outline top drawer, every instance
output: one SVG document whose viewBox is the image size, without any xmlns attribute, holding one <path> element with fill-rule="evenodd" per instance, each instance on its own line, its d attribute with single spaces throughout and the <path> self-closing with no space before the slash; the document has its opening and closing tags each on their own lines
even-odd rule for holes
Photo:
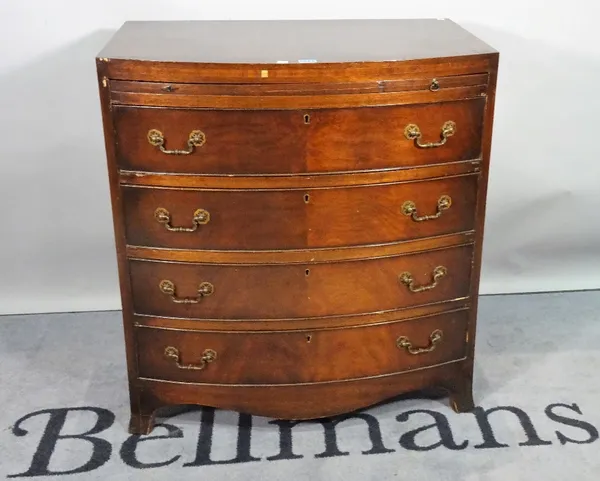
<svg viewBox="0 0 600 481">
<path fill-rule="evenodd" d="M 432 104 L 374 107 L 292 110 L 219 110 L 113 106 L 117 143 L 117 157 L 120 169 L 155 172 L 211 174 L 276 174 L 322 172 L 341 172 L 397 168 L 473 159 L 480 157 L 482 124 L 485 102 L 483 98 Z"/>
</svg>

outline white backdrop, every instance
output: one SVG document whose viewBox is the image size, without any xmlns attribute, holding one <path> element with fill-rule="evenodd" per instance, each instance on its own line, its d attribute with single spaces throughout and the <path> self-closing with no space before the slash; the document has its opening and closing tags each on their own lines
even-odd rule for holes
<svg viewBox="0 0 600 481">
<path fill-rule="evenodd" d="M 481 293 L 499 293 L 600 288 L 600 89 L 600 37 L 597 20 L 600 9 L 597 0 L 572 0 L 567 3 L 549 0 L 532 0 L 485 2 L 478 0 L 448 0 L 366 2 L 330 0 L 277 1 L 119 0 L 88 1 L 76 0 L 0 0 L 0 313 L 42 312 L 117 309 L 120 305 L 94 58 L 115 30 L 126 20 L 195 19 L 369 18 L 446 17 L 454 20 L 501 51 Z"/>
</svg>

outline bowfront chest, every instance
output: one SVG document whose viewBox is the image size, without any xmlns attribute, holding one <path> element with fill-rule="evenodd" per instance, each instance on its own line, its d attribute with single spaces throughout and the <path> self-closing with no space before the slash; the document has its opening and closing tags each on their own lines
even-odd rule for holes
<svg viewBox="0 0 600 481">
<path fill-rule="evenodd" d="M 157 408 L 174 404 L 200 404 L 279 418 L 304 419 L 331 416 L 368 406 L 404 392 L 432 388 L 447 392 L 455 411 L 472 409 L 472 385 L 478 292 L 498 53 L 449 20 L 127 22 L 98 56 L 97 65 L 117 249 L 132 416 L 129 430 L 134 433 L 150 432 Z"/>
</svg>

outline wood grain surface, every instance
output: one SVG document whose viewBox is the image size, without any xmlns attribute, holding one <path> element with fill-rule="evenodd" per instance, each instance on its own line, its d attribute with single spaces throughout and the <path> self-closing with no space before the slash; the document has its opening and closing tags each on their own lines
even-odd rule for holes
<svg viewBox="0 0 600 481">
<path fill-rule="evenodd" d="M 468 245 L 420 253 L 386 258 L 314 264 L 282 265 L 211 265 L 131 260 L 130 265 L 133 305 L 136 313 L 152 315 L 191 318 L 251 319 L 256 318 L 287 318 L 366 313 L 420 305 L 468 296 L 471 267 L 472 246 Z M 198 298 L 198 286 L 203 282 L 210 282 L 214 287 L 214 294 L 200 298 L 198 304 L 178 304 L 159 290 L 161 280 L 169 280 L 175 284 L 177 298 Z M 440 279 L 436 288 L 415 293 L 399 281 L 400 273 L 409 272 L 414 276 L 415 287 L 431 284 L 434 270 L 438 265 L 447 268 L 447 275 Z"/>
<path fill-rule="evenodd" d="M 264 190 L 181 190 L 122 187 L 128 243 L 138 246 L 187 249 L 223 249 L 244 250 L 295 249 L 378 244 L 469 231 L 474 228 L 474 211 L 477 186 L 477 174 L 425 182 L 402 183 L 363 187 L 319 189 L 299 189 L 278 191 Z M 154 217 L 157 208 L 168 210 L 171 218 L 170 227 L 194 228 L 193 216 L 196 209 L 203 209 L 210 213 L 210 221 L 191 232 L 172 232 Z M 403 213 L 402 208 L 406 202 L 413 202 L 416 207 L 416 217 L 441 215 L 437 218 L 421 221 Z M 451 206 L 447 209 L 439 211 L 438 204 L 443 195 L 451 198 Z"/>
<path fill-rule="evenodd" d="M 140 376 L 149 378 L 199 383 L 234 384 L 288 384 L 352 379 L 400 372 L 463 358 L 466 350 L 465 340 L 467 316 L 466 310 L 452 313 L 380 325 L 298 331 L 280 331 L 241 333 L 189 331 L 137 328 Z M 217 358 L 200 370 L 180 368 L 174 359 L 165 356 L 165 347 L 177 348 L 180 355 L 179 364 L 199 367 L 204 349 L 215 350 Z M 399 337 L 406 337 L 414 349 L 434 347 L 432 351 L 414 354 L 396 345 Z M 442 332 L 440 341 L 432 344 L 430 337 L 436 331 Z"/>
<path fill-rule="evenodd" d="M 138 380 L 139 404 L 140 408 L 131 419 L 130 428 L 132 432 L 147 433 L 153 428 L 156 411 L 163 407 L 174 404 L 201 404 L 281 419 L 310 419 L 330 417 L 355 411 L 396 396 L 399 393 L 419 390 L 433 386 L 440 388 L 450 395 L 450 404 L 458 411 L 469 409 L 470 385 L 464 381 L 464 361 L 457 361 L 438 366 L 392 375 L 386 375 L 351 381 L 343 381 L 296 385 L 246 386 L 177 383 L 143 379 Z"/>
<path fill-rule="evenodd" d="M 424 105 L 345 109 L 325 109 L 298 111 L 264 110 L 225 110 L 144 108 L 116 106 L 113 109 L 120 169 L 156 172 L 173 172 L 207 174 L 275 174 L 313 172 L 339 172 L 434 164 L 479 158 L 481 150 L 481 122 L 486 99 L 480 98 L 474 100 Z M 190 132 L 200 130 L 206 135 L 206 142 L 188 155 L 167 155 L 148 142 L 147 135 L 154 128 L 163 133 L 166 149 L 186 149 Z M 407 124 L 417 124 L 421 130 L 423 143 L 440 141 L 442 128 L 446 121 L 456 122 L 456 132 L 444 145 L 437 148 L 421 149 L 403 135 Z M 306 115 L 310 116 L 307 124 Z"/>
<path fill-rule="evenodd" d="M 124 24 L 98 56 L 114 59 L 180 62 L 233 64 L 240 63 L 261 63 L 274 64 L 279 61 L 289 61 L 288 68 L 304 60 L 325 63 L 375 62 L 487 54 L 495 53 L 494 49 L 449 19 L 420 19 L 358 20 L 275 20 L 211 21 L 129 21 Z"/>
<path fill-rule="evenodd" d="M 350 21 L 127 22 L 96 58 L 122 299 L 131 410 L 130 432 L 140 434 L 151 431 L 156 410 L 169 404 L 194 403 L 289 419 L 305 419 L 346 413 L 411 390 L 436 387 L 448 391 L 452 407 L 459 412 L 473 409 L 472 386 L 479 283 L 499 53 L 453 22 L 433 20 L 354 20 Z M 207 141 L 186 155 L 170 155 L 147 141 L 150 128 L 162 131 L 165 149 L 186 149 L 190 131 L 201 130 Z M 168 210 L 170 227 L 190 227 L 194 209 L 210 211 L 210 221 L 189 233 L 170 231 L 153 216 L 158 206 Z M 166 346 L 180 348 L 180 363 L 199 363 L 204 349 L 216 349 L 219 358 L 200 371 L 181 369 L 163 353 Z M 415 346 L 426 347 L 435 328 L 443 330 L 443 341 L 431 352 L 412 355 L 396 346 L 398 336 L 406 335 Z M 418 124 L 422 143 L 440 142 L 443 124 L 453 120 L 457 130 L 441 145 L 426 149 L 404 136 L 407 124 Z M 450 195 L 453 204 L 437 218 L 419 222 L 401 213 L 403 202 L 414 201 L 419 216 L 436 215 L 439 196 Z M 214 290 L 210 295 L 198 296 L 201 282 L 210 282 Z M 176 292 L 163 293 L 158 285 L 170 279 Z M 401 277 L 402 272 L 410 272 L 412 291 Z M 438 266 L 444 266 L 447 275 L 432 277 Z"/>
</svg>

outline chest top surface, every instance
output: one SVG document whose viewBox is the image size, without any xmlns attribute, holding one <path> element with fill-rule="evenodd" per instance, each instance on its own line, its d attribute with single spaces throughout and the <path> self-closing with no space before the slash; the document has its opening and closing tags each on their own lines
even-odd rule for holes
<svg viewBox="0 0 600 481">
<path fill-rule="evenodd" d="M 452 21 L 445 19 L 397 19 L 391 20 L 326 20 L 226 21 L 144 21 L 126 22 L 97 57 L 103 58 L 163 62 L 223 63 L 250 64 L 270 64 L 382 62 L 476 55 L 495 53 L 494 49 Z"/>
</svg>

